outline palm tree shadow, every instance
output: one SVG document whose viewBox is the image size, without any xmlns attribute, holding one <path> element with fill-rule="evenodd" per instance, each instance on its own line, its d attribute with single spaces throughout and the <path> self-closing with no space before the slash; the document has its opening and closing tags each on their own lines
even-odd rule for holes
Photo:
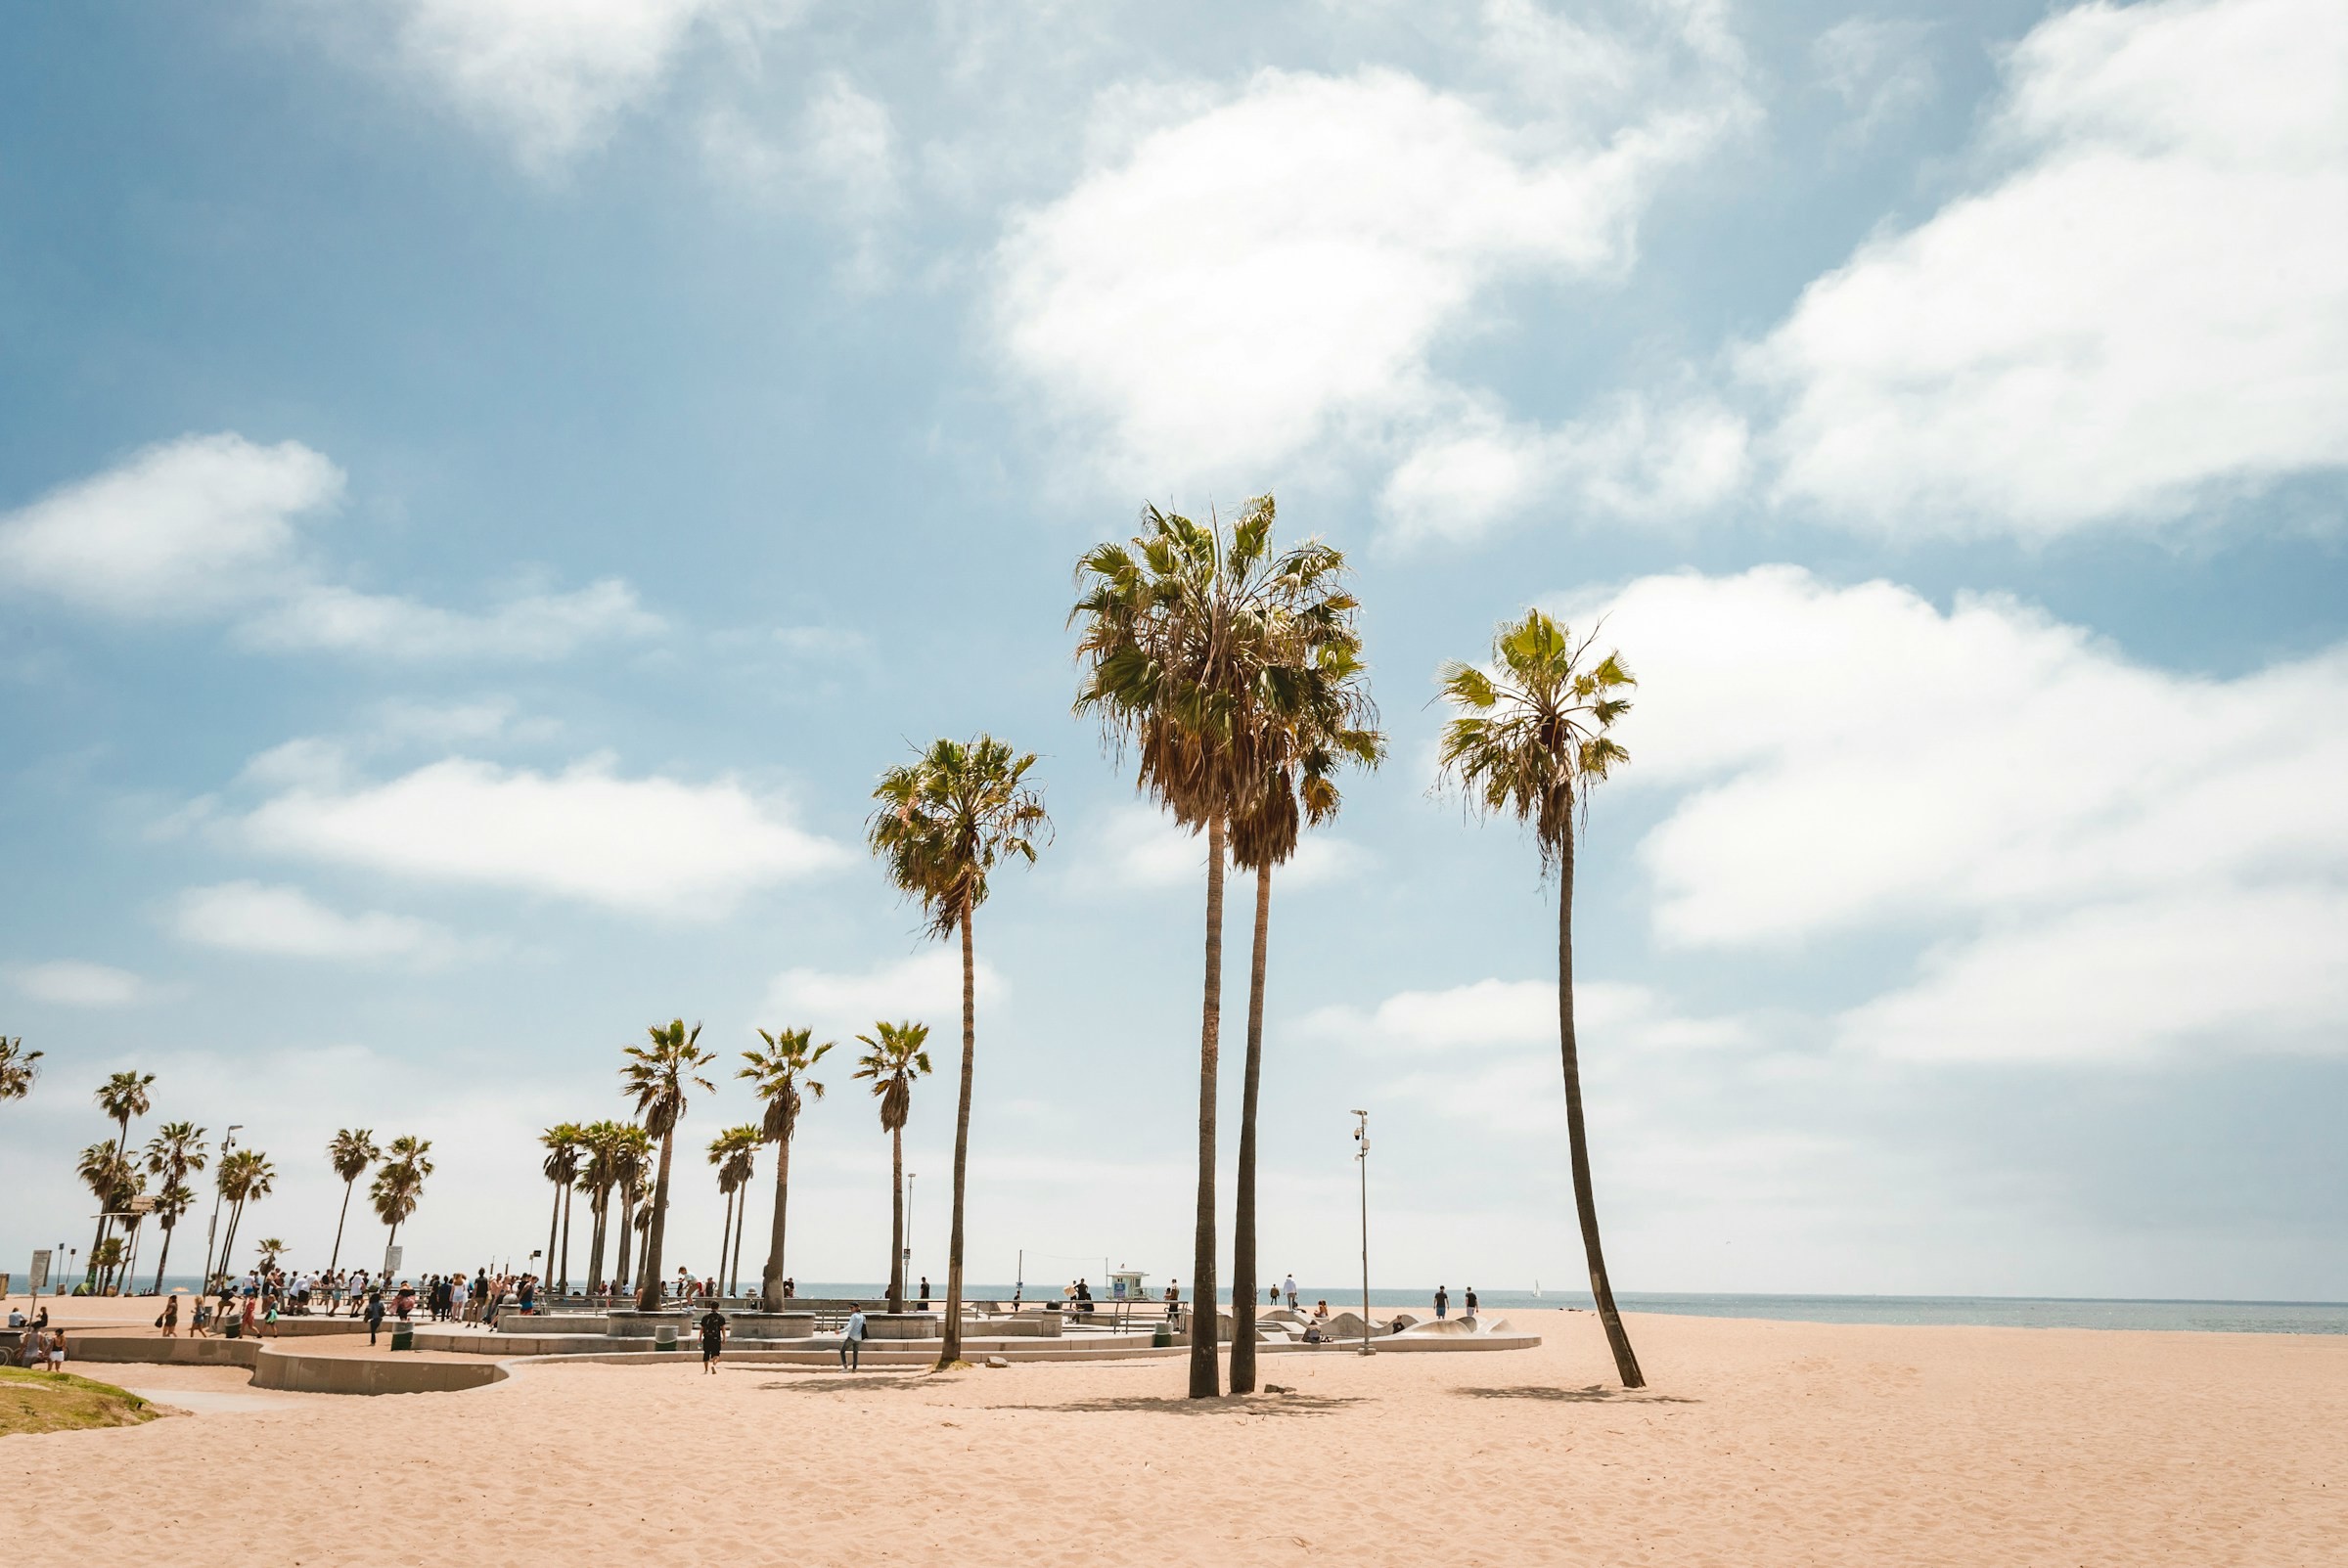
<svg viewBox="0 0 2348 1568">
<path fill-rule="evenodd" d="M 1294 1416 L 1326 1414 L 1346 1407 L 1367 1402 L 1360 1398 L 1286 1393 L 1280 1395 L 1224 1397 L 1199 1399 L 1133 1396 L 1097 1398 L 1047 1408 L 1077 1413 L 1141 1411 L 1179 1415 L 1230 1414 Z"/>
<path fill-rule="evenodd" d="M 936 1381 L 928 1372 L 911 1375 L 832 1374 L 829 1368 L 810 1368 L 805 1374 L 790 1379 L 762 1382 L 756 1386 L 761 1390 L 782 1390 L 816 1393 L 840 1394 L 879 1389 L 886 1390 L 935 1386 Z"/>
<path fill-rule="evenodd" d="M 1603 1385 L 1590 1385 L 1580 1388 L 1566 1388 L 1542 1385 L 1515 1385 L 1493 1387 L 1462 1387 L 1453 1392 L 1463 1397 L 1489 1400 L 1520 1400 L 1557 1403 L 1663 1404 L 1693 1404 L 1701 1402 L 1687 1397 L 1622 1389 Z"/>
</svg>

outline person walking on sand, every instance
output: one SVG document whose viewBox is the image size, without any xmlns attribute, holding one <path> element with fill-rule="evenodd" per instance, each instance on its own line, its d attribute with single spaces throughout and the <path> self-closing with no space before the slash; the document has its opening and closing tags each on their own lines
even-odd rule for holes
<svg viewBox="0 0 2348 1568">
<path fill-rule="evenodd" d="M 1285 1294 L 1287 1308 L 1292 1312 L 1296 1310 L 1298 1305 L 1298 1287 L 1291 1272 L 1286 1277 L 1282 1289 Z"/>
<path fill-rule="evenodd" d="M 63 1374 L 67 1356 L 66 1330 L 62 1326 L 49 1331 L 47 1342 L 47 1362 L 49 1371 L 54 1374 Z"/>
<path fill-rule="evenodd" d="M 364 1305 L 364 1315 L 369 1337 L 368 1342 L 371 1347 L 375 1345 L 385 1314 L 381 1287 L 370 1290 Z"/>
<path fill-rule="evenodd" d="M 839 1350 L 840 1362 L 843 1369 L 860 1369 L 860 1345 L 866 1336 L 867 1328 L 866 1319 L 861 1305 L 855 1305 L 846 1322 Z"/>
<path fill-rule="evenodd" d="M 1447 1290 L 1443 1285 L 1439 1284 L 1433 1298 L 1433 1310 L 1438 1321 L 1445 1319 L 1448 1313 L 1449 1297 Z"/>
<path fill-rule="evenodd" d="M 1476 1319 L 1478 1308 L 1478 1298 L 1472 1286 L 1468 1286 L 1464 1293 L 1464 1316 L 1466 1321 L 1472 1324 Z"/>
<path fill-rule="evenodd" d="M 722 1344 L 727 1331 L 727 1319 L 713 1300 L 710 1309 L 700 1321 L 703 1369 L 705 1373 L 715 1374 L 722 1350 Z"/>
<path fill-rule="evenodd" d="M 164 1338 L 178 1338 L 179 1307 L 179 1297 L 174 1295 L 167 1298 L 159 1321 Z"/>
</svg>

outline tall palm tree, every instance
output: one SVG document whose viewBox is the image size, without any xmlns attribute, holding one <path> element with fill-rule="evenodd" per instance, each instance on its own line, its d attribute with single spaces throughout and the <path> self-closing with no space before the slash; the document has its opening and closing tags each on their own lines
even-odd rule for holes
<svg viewBox="0 0 2348 1568">
<path fill-rule="evenodd" d="M 335 1173 L 345 1182 L 345 1191 L 338 1221 L 338 1228 L 329 1266 L 330 1274 L 339 1264 L 339 1252 L 346 1222 L 348 1205 L 355 1183 L 383 1153 L 374 1142 L 371 1129 L 341 1129 L 330 1142 L 327 1151 Z"/>
<path fill-rule="evenodd" d="M 621 1197 L 619 1238 L 612 1279 L 629 1281 L 629 1289 L 641 1288 L 641 1279 L 630 1268 L 631 1248 L 639 1232 L 649 1226 L 649 1201 L 641 1201 L 644 1181 L 653 1161 L 652 1136 L 642 1125 L 630 1123 L 623 1127 L 624 1137 L 617 1142 L 614 1156 L 614 1178 Z M 640 1225 L 640 1213 L 648 1218 Z"/>
<path fill-rule="evenodd" d="M 1031 865 L 1051 827 L 1040 793 L 1023 783 L 1036 755 L 1016 755 L 1007 743 L 982 734 L 968 743 L 939 739 L 913 763 L 886 770 L 873 793 L 879 804 L 868 824 L 869 842 L 900 893 L 921 903 L 926 935 L 942 938 L 960 934 L 962 965 L 962 1056 L 953 1164 L 952 1198 L 941 1367 L 960 1362 L 966 1175 L 975 1039 L 973 917 L 988 895 L 988 874 L 999 862 L 1016 857 Z"/>
<path fill-rule="evenodd" d="M 45 1053 L 39 1051 L 24 1052 L 21 1037 L 0 1037 L 0 1101 L 26 1098 L 39 1075 L 38 1063 Z"/>
<path fill-rule="evenodd" d="M 549 1151 L 541 1169 L 554 1187 L 554 1207 L 550 1223 L 546 1278 L 560 1279 L 559 1292 L 567 1291 L 567 1257 L 569 1199 L 579 1172 L 582 1151 L 580 1124 L 564 1122 L 550 1128 L 540 1135 L 540 1143 Z M 557 1267 L 557 1241 L 558 1226 L 561 1233 L 561 1266 Z"/>
<path fill-rule="evenodd" d="M 688 1032 L 680 1018 L 669 1024 L 649 1027 L 651 1045 L 626 1047 L 627 1062 L 622 1066 L 623 1094 L 633 1098 L 646 1132 L 659 1142 L 657 1171 L 654 1188 L 651 1220 L 646 1230 L 638 1311 L 653 1311 L 660 1307 L 662 1250 L 676 1126 L 687 1110 L 692 1085 L 713 1093 L 713 1086 L 698 1072 L 716 1057 L 698 1046 L 699 1022 Z"/>
<path fill-rule="evenodd" d="M 1198 1158 L 1193 1276 L 1197 1330 L 1193 1334 L 1189 1393 L 1197 1399 L 1218 1395 L 1215 1177 L 1225 870 L 1230 827 L 1254 811 L 1279 752 L 1265 713 L 1287 703 L 1310 650 L 1336 630 L 1350 635 L 1351 601 L 1329 587 L 1344 570 L 1340 553 L 1313 541 L 1275 554 L 1271 540 L 1275 507 L 1267 496 L 1250 503 L 1229 529 L 1146 508 L 1144 532 L 1127 543 L 1098 545 L 1078 562 L 1079 597 L 1068 619 L 1079 628 L 1077 711 L 1097 716 L 1112 748 L 1136 752 L 1139 787 L 1170 811 L 1179 825 L 1206 838 L 1206 894 L 1198 1112 Z"/>
<path fill-rule="evenodd" d="M 185 1121 L 163 1123 L 146 1146 L 145 1161 L 148 1171 L 161 1179 L 162 1190 L 158 1196 L 155 1211 L 164 1236 L 156 1274 L 156 1292 L 160 1293 L 175 1226 L 194 1195 L 184 1180 L 191 1173 L 204 1170 L 208 1157 L 203 1129 Z"/>
<path fill-rule="evenodd" d="M 877 1022 L 874 1036 L 858 1035 L 857 1040 L 871 1049 L 860 1058 L 852 1076 L 870 1081 L 880 1103 L 880 1125 L 892 1138 L 892 1239 L 887 1293 L 887 1309 L 892 1315 L 903 1310 L 903 1265 L 905 1231 L 902 1132 L 909 1115 L 913 1080 L 933 1070 L 926 1048 L 928 1026 L 909 1021 L 895 1024 Z"/>
<path fill-rule="evenodd" d="M 113 1073 L 95 1093 L 94 1098 L 108 1117 L 118 1122 L 118 1135 L 114 1145 L 117 1156 L 126 1156 L 129 1124 L 135 1118 L 147 1114 L 151 1107 L 148 1091 L 156 1080 L 155 1075 L 126 1071 Z M 110 1222 L 107 1212 L 102 1208 L 93 1244 L 93 1256 L 88 1277 L 92 1282 L 97 1278 L 96 1249 L 108 1232 Z"/>
<path fill-rule="evenodd" d="M 1375 769 L 1384 755 L 1384 737 L 1375 728 L 1376 710 L 1368 695 L 1350 595 L 1340 605 L 1317 604 L 1331 612 L 1316 619 L 1317 641 L 1296 667 L 1297 679 L 1264 706 L 1268 774 L 1255 807 L 1233 823 L 1231 842 L 1233 865 L 1255 874 L 1254 916 L 1241 1125 L 1235 1176 L 1234 1262 L 1231 1296 L 1234 1314 L 1229 1388 L 1235 1394 L 1253 1392 L 1256 1385 L 1257 1217 L 1258 1114 L 1273 870 L 1294 856 L 1304 826 L 1322 826 L 1334 819 L 1342 800 L 1333 777 L 1344 763 Z M 1332 573 L 1325 598 L 1338 593 Z"/>
<path fill-rule="evenodd" d="M 1555 872 L 1558 884 L 1558 1021 L 1572 1185 L 1594 1299 L 1624 1387 L 1644 1387 L 1644 1379 L 1617 1311 L 1603 1256 L 1587 1150 L 1574 1012 L 1572 922 L 1577 813 L 1586 818 L 1589 790 L 1630 756 L 1607 731 L 1631 706 L 1623 692 L 1637 683 L 1613 651 L 1594 658 L 1595 634 L 1575 638 L 1567 628 L 1535 608 L 1518 621 L 1502 623 L 1494 637 L 1490 668 L 1453 662 L 1441 671 L 1442 694 L 1458 714 L 1444 725 L 1438 757 L 1443 774 L 1482 815 L 1507 815 L 1531 828 L 1543 874 Z"/>
<path fill-rule="evenodd" d="M 591 1224 L 589 1288 L 599 1290 L 604 1279 L 603 1267 L 606 1255 L 610 1202 L 617 1178 L 617 1154 L 625 1131 L 620 1123 L 607 1119 L 584 1125 L 580 1130 L 581 1162 L 574 1186 L 589 1195 Z"/>
<path fill-rule="evenodd" d="M 230 1216 L 219 1253 L 219 1270 L 224 1273 L 229 1272 L 233 1246 L 242 1216 L 248 1202 L 268 1195 L 273 1187 L 274 1169 L 266 1154 L 257 1149 L 241 1149 L 225 1155 L 214 1174 L 219 1193 L 230 1203 Z"/>
<path fill-rule="evenodd" d="M 77 1157 L 76 1176 L 91 1191 L 102 1216 L 116 1212 L 126 1206 L 133 1189 L 134 1171 L 113 1142 L 102 1142 L 85 1147 Z M 95 1256 L 108 1239 L 102 1236 L 95 1241 L 85 1284 L 92 1291 L 102 1290 L 102 1271 L 112 1265 L 101 1265 Z"/>
<path fill-rule="evenodd" d="M 776 1187 L 768 1252 L 761 1275 L 760 1311 L 771 1313 L 782 1311 L 790 1143 L 802 1105 L 802 1090 L 820 1099 L 826 1095 L 825 1085 L 806 1076 L 835 1043 L 813 1044 L 810 1029 L 757 1030 L 767 1050 L 742 1053 L 745 1064 L 736 1076 L 749 1081 L 765 1107 L 760 1129 L 762 1139 L 776 1145 Z"/>
<path fill-rule="evenodd" d="M 718 1275 L 724 1294 L 732 1294 L 739 1266 L 741 1232 L 747 1206 L 746 1185 L 754 1174 L 755 1150 L 762 1140 L 761 1129 L 753 1124 L 743 1124 L 725 1129 L 709 1143 L 709 1162 L 717 1168 L 719 1187 L 726 1200 L 726 1211 L 722 1228 Z"/>
<path fill-rule="evenodd" d="M 286 1242 L 276 1237 L 265 1237 L 258 1241 L 257 1246 L 259 1257 L 258 1267 L 263 1275 L 267 1276 L 276 1269 L 279 1259 L 290 1250 Z"/>
<path fill-rule="evenodd" d="M 378 1217 L 390 1228 L 386 1239 L 386 1256 L 395 1243 L 398 1227 L 413 1215 L 420 1203 L 424 1184 L 434 1168 L 429 1156 L 430 1142 L 411 1135 L 393 1139 L 385 1153 L 384 1162 L 371 1185 L 371 1200 Z"/>
</svg>

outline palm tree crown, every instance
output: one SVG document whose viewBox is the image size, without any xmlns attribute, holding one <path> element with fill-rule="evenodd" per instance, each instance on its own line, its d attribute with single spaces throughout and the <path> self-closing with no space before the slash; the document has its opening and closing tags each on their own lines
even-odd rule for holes
<svg viewBox="0 0 2348 1568">
<path fill-rule="evenodd" d="M 126 1071 L 113 1074 L 95 1093 L 94 1097 L 108 1117 L 116 1121 L 126 1130 L 129 1121 L 145 1115 L 151 1108 L 148 1091 L 156 1081 L 155 1075 Z"/>
<path fill-rule="evenodd" d="M 371 1199 L 379 1218 L 395 1232 L 398 1226 L 413 1216 L 420 1203 L 424 1183 L 435 1168 L 429 1155 L 431 1142 L 409 1134 L 392 1140 L 384 1164 L 371 1185 Z"/>
<path fill-rule="evenodd" d="M 1012 746 L 983 734 L 967 742 L 938 739 L 914 763 L 888 768 L 873 792 L 878 805 L 868 825 L 870 842 L 898 890 L 921 904 L 930 935 L 952 935 L 968 912 L 985 902 L 988 874 L 1002 859 L 1016 857 L 1034 864 L 1039 840 L 1047 839 L 1051 827 L 1040 794 L 1022 781 L 1036 760 L 1035 754 L 1015 755 Z"/>
<path fill-rule="evenodd" d="M 21 1037 L 0 1037 L 0 1100 L 23 1098 L 28 1095 L 39 1074 L 38 1063 L 44 1054 L 41 1051 L 24 1052 Z"/>
<path fill-rule="evenodd" d="M 791 1138 L 803 1103 L 802 1091 L 820 1100 L 826 1095 L 826 1085 L 807 1076 L 819 1060 L 835 1047 L 835 1041 L 813 1044 L 811 1029 L 756 1030 L 767 1049 L 763 1052 L 745 1051 L 742 1054 L 745 1064 L 735 1076 L 751 1082 L 753 1094 L 766 1104 L 760 1129 L 763 1141 L 783 1143 Z"/>
<path fill-rule="evenodd" d="M 852 1076 L 872 1082 L 874 1095 L 880 1098 L 880 1119 L 883 1131 L 894 1133 L 903 1129 L 909 1116 L 911 1088 L 915 1079 L 933 1071 L 926 1047 L 928 1025 L 907 1021 L 898 1023 L 877 1022 L 874 1035 L 857 1035 L 856 1040 L 870 1048 L 860 1058 Z"/>
<path fill-rule="evenodd" d="M 713 1093 L 713 1086 L 697 1071 L 717 1057 L 698 1046 L 700 1023 L 688 1031 L 680 1018 L 667 1025 L 650 1027 L 651 1045 L 624 1048 L 628 1060 L 621 1069 L 624 1096 L 632 1097 L 642 1124 L 653 1139 L 665 1139 L 686 1111 L 691 1085 Z"/>
<path fill-rule="evenodd" d="M 372 1129 L 341 1129 L 330 1142 L 327 1152 L 336 1175 L 348 1185 L 354 1183 L 377 1160 L 382 1157 L 382 1151 L 373 1141 Z"/>
</svg>

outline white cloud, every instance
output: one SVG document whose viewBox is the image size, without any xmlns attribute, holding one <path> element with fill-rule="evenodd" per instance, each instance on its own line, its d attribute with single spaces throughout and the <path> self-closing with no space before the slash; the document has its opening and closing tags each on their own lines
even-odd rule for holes
<svg viewBox="0 0 2348 1568">
<path fill-rule="evenodd" d="M 322 905 L 298 888 L 245 880 L 186 890 L 178 900 L 171 924 L 182 941 L 236 952 L 332 960 L 374 960 L 397 958 L 430 961 L 448 957 L 456 946 L 446 929 L 426 920 L 380 912 L 346 916 Z"/>
<path fill-rule="evenodd" d="M 9 967 L 7 977 L 22 994 L 33 1000 L 60 1006 L 94 1008 L 111 1008 L 137 1005 L 151 999 L 155 991 L 142 977 L 130 971 L 94 963 L 62 960 Z"/>
<path fill-rule="evenodd" d="M 1914 229 L 1869 241 L 1844 267 L 1813 283 L 1784 324 L 1747 353 L 1745 373 L 1788 401 L 1770 445 L 1782 465 L 1778 493 L 1873 527 L 2052 536 L 2112 518 L 2168 516 L 2209 492 L 2348 464 L 2348 11 L 2330 0 L 2167 0 L 2124 7 L 2087 4 L 2044 22 L 2011 54 L 2009 91 L 1981 153 L 2009 169 Z"/>
<path fill-rule="evenodd" d="M 1515 424 L 1488 410 L 1422 439 L 1388 478 L 1378 505 L 1397 537 L 1470 537 L 1541 508 L 1645 520 L 1683 518 L 1709 511 L 1739 489 L 1746 478 L 1748 435 L 1743 420 L 1711 398 L 1696 398 L 1659 407 L 1646 397 L 1629 394 L 1597 415 L 1550 429 Z"/>
<path fill-rule="evenodd" d="M 844 1046 L 855 1031 L 869 1032 L 874 1021 L 910 1019 L 930 1024 L 934 1039 L 959 1038 L 962 979 L 959 950 L 940 945 L 904 960 L 863 971 L 839 972 L 794 966 L 774 978 L 761 1004 L 763 1026 L 812 1027 L 838 1034 Z M 973 970 L 977 1002 L 982 1010 L 1000 1004 L 1009 989 L 993 965 L 980 959 Z"/>
<path fill-rule="evenodd" d="M 559 659 L 590 642 L 651 635 L 662 629 L 662 620 L 641 607 L 634 590 L 622 581 L 607 579 L 572 593 L 522 595 L 482 616 L 455 612 L 395 596 L 371 595 L 329 585 L 309 585 L 244 624 L 239 633 L 251 646 L 276 650 L 315 650 L 365 654 L 418 661 L 486 657 L 534 660 Z"/>
<path fill-rule="evenodd" d="M 127 617 L 184 617 L 215 613 L 290 585 L 299 521 L 334 507 L 345 488 L 343 472 L 318 453 L 293 440 L 263 447 L 233 433 L 189 436 L 145 448 L 103 473 L 63 486 L 0 520 L 0 577 L 85 607 Z"/>
<path fill-rule="evenodd" d="M 1506 125 L 1472 104 L 1395 71 L 1369 69 L 1344 77 L 1264 70 L 1231 100 L 1144 137 L 1115 162 L 1093 170 L 1062 199 L 1016 221 L 999 250 L 999 324 L 1011 357 L 1062 414 L 1108 430 L 1103 461 L 1117 477 L 1150 483 L 1254 474 L 1329 436 L 1375 440 L 1385 428 L 1441 415 L 1461 398 L 1429 369 L 1428 357 L 1490 284 L 1518 273 L 1589 277 L 1618 270 L 1630 259 L 1636 223 L 1661 173 L 1709 145 L 1736 112 L 1664 113 L 1595 138 L 1551 121 Z"/>
<path fill-rule="evenodd" d="M 244 817 L 235 829 L 245 841 L 267 851 L 375 869 L 417 879 L 519 889 L 667 918 L 718 918 L 752 890 L 816 874 L 845 858 L 838 846 L 797 829 L 780 803 L 759 798 L 730 778 L 700 784 L 662 778 L 625 779 L 599 758 L 552 775 L 451 757 L 382 784 L 346 783 L 331 771 L 274 767 L 259 777 L 287 787 Z"/>
<path fill-rule="evenodd" d="M 1666 938 L 1690 944 L 1781 944 L 1880 922 L 2056 906 L 2102 896 L 2348 870 L 2348 648 L 2224 681 L 2178 675 L 2135 663 L 2081 632 L 2003 598 L 1963 598 L 1945 613 L 1908 590 L 1879 582 L 1836 590 L 1792 567 L 1767 567 L 1734 578 L 1657 577 L 1631 584 L 1606 606 L 1606 637 L 1642 678 L 1636 708 L 1621 732 L 1635 758 L 1624 784 L 1669 784 L 1689 791 L 1640 848 L 1658 894 L 1656 924 Z"/>
<path fill-rule="evenodd" d="M 1823 85 L 1841 100 L 1853 114 L 1841 137 L 1845 142 L 1860 142 L 1910 114 L 1931 99 L 1938 85 L 1926 45 L 1931 25 L 1912 20 L 1858 16 L 1847 19 L 1825 31 L 1812 43 L 1812 64 Z"/>
<path fill-rule="evenodd" d="M 246 645 L 275 650 L 320 650 L 422 661 L 456 658 L 552 659 L 596 640 L 649 635 L 662 628 L 626 583 L 609 578 L 572 593 L 523 593 L 482 616 L 445 610 L 402 597 L 365 594 L 325 580 L 301 549 L 300 525 L 333 508 L 342 495 L 345 475 L 324 456 L 294 441 L 263 447 L 231 432 L 189 436 L 144 449 L 104 473 L 60 488 L 0 520 L 0 582 L 47 593 L 81 607 L 138 619 L 231 618 Z"/>
<path fill-rule="evenodd" d="M 1554 1051 L 1559 1035 L 1556 980 L 1511 981 L 1489 978 L 1444 990 L 1396 992 L 1369 1011 L 1343 1005 L 1319 1008 L 1300 1020 L 1299 1029 L 1316 1037 L 1411 1054 L 1448 1052 L 1462 1048 L 1547 1046 Z M 1746 1043 L 1750 1033 L 1740 1020 L 1679 1015 L 1658 993 L 1639 985 L 1584 980 L 1575 987 L 1576 1037 L 1635 1042 L 1640 1048 L 1681 1050 L 1724 1047 Z M 1547 1058 L 1552 1074 L 1557 1070 L 1554 1054 Z"/>
<path fill-rule="evenodd" d="M 1849 1011 L 1838 1022 L 1839 1039 L 1850 1047 L 1919 1059 L 2038 1061 L 2176 1056 L 2190 1052 L 2320 1053 L 2348 1055 L 2348 889 L 2285 886 L 2174 894 L 2098 905 L 1950 945 L 1928 958 L 1917 982 Z"/>
<path fill-rule="evenodd" d="M 1179 829 L 1165 812 L 1145 804 L 1129 804 L 1100 815 L 1077 836 L 1061 859 L 1068 884 L 1089 895 L 1204 888 L 1205 851 L 1203 836 Z M 1275 872 L 1276 893 L 1323 885 L 1354 875 L 1370 864 L 1370 853 L 1326 831 L 1304 833 L 1294 858 Z M 1235 885 L 1243 873 L 1231 872 L 1227 885 Z"/>
<path fill-rule="evenodd" d="M 702 115 L 700 130 L 702 155 L 708 166 L 732 186 L 754 197 L 794 202 L 843 233 L 852 246 L 839 270 L 845 282 L 860 288 L 878 288 L 888 276 L 887 235 L 904 208 L 903 157 L 889 107 L 860 90 L 846 75 L 834 70 L 818 78 L 788 139 L 778 139 L 736 109 L 720 108 Z"/>
<path fill-rule="evenodd" d="M 746 44 L 762 29 L 783 24 L 798 8 L 782 0 L 384 0 L 395 22 L 398 55 L 473 117 L 511 137 L 523 162 L 543 166 L 606 139 L 621 115 L 655 96 L 699 29 L 711 29 Z"/>
</svg>

